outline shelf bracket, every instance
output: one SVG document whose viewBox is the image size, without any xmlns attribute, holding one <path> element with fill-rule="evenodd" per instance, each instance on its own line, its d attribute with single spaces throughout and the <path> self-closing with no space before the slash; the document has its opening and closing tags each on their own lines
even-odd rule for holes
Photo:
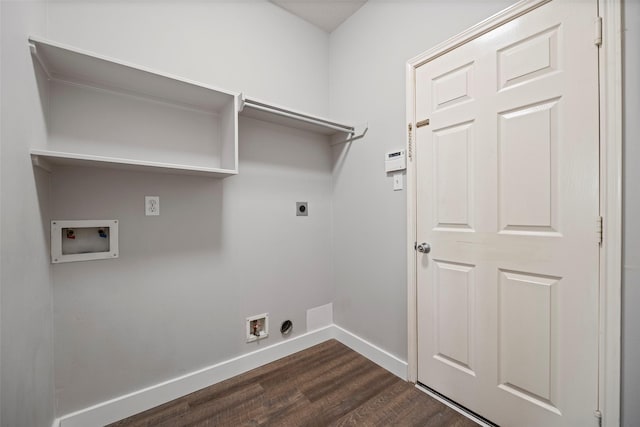
<svg viewBox="0 0 640 427">
<path fill-rule="evenodd" d="M 341 135 L 335 136 L 332 139 L 331 146 L 348 143 L 362 138 L 365 136 L 368 131 L 368 123 L 364 123 L 363 125 L 357 126 L 355 127 L 353 132 L 349 133 L 349 136 L 345 139 L 341 139 Z"/>
<path fill-rule="evenodd" d="M 40 66 L 44 72 L 48 80 L 51 80 L 52 78 L 51 74 L 45 61 L 39 53 L 36 44 L 31 40 L 30 39 L 28 43 L 31 55 L 35 58 Z"/>
<path fill-rule="evenodd" d="M 32 165 L 50 173 L 52 172 L 52 167 L 51 163 L 41 156 L 33 154 L 31 154 L 31 157 Z"/>
</svg>

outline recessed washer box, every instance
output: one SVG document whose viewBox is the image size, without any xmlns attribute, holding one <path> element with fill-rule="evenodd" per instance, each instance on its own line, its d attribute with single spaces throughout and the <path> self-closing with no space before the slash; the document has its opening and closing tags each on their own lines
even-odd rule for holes
<svg viewBox="0 0 640 427">
<path fill-rule="evenodd" d="M 118 220 L 52 220 L 51 225 L 51 263 L 57 263 L 118 258 Z"/>
</svg>

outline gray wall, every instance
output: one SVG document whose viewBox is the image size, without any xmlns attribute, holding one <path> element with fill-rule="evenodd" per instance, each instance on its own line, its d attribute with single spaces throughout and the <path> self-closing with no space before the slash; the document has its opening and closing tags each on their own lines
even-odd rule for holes
<svg viewBox="0 0 640 427">
<path fill-rule="evenodd" d="M 624 221 L 623 272 L 623 349 L 622 372 L 622 424 L 626 427 L 638 426 L 640 418 L 640 347 L 640 275 L 640 212 L 640 194 L 637 189 L 640 178 L 640 123 L 638 119 L 640 115 L 640 49 L 638 45 L 640 41 L 640 2 L 636 0 L 625 0 L 624 5 L 624 32 L 623 36 L 624 74 Z"/>
<path fill-rule="evenodd" d="M 59 416 L 280 341 L 279 324 L 289 317 L 294 323 L 294 335 L 306 332 L 306 310 L 333 301 L 331 245 L 331 150 L 325 138 L 248 119 L 240 121 L 240 175 L 222 180 L 194 177 L 63 167 L 51 175 L 51 219 L 118 219 L 120 223 L 120 259 L 54 265 L 55 361 L 57 412 Z M 248 95 L 324 115 L 328 105 L 328 35 L 267 2 L 175 2 L 52 2 L 49 12 L 49 31 L 52 39 L 231 90 L 245 90 Z M 272 330 L 269 338 L 257 343 L 245 344 L 245 317 L 269 312 Z M 144 195 L 160 195 L 160 217 L 144 217 Z M 309 217 L 295 217 L 295 201 L 309 201 Z"/>
<path fill-rule="evenodd" d="M 334 303 L 334 318 L 336 323 L 403 359 L 407 358 L 406 227 L 406 191 L 392 191 L 392 178 L 384 173 L 384 153 L 406 145 L 405 68 L 407 60 L 512 4 L 513 0 L 493 1 L 407 1 L 370 0 L 330 36 L 330 109 L 333 117 L 343 116 L 369 122 L 369 131 L 362 143 L 353 143 L 341 167 L 334 172 L 334 259 L 336 295 Z"/>
<path fill-rule="evenodd" d="M 231 91 L 243 91 L 246 95 L 325 116 L 328 111 L 328 37 L 326 33 L 265 0 L 218 0 L 122 1 L 100 0 L 88 2 L 81 0 L 52 0 L 49 6 L 48 31 L 51 39 L 120 59 L 205 83 Z"/>
<path fill-rule="evenodd" d="M 332 302 L 330 239 L 331 160 L 326 141 L 248 120 L 242 126 L 240 153 L 241 175 L 223 180 L 193 177 L 72 168 L 61 168 L 52 175 L 52 219 L 102 218 L 119 220 L 120 259 L 54 265 L 55 349 L 56 393 L 60 415 L 154 384 L 280 341 L 279 324 L 287 318 L 294 322 L 294 335 L 305 333 L 306 309 Z M 266 312 L 270 313 L 271 336 L 258 343 L 245 344 L 245 317 Z M 143 206 L 144 195 L 160 195 L 160 217 L 144 217 Z M 295 201 L 309 201 L 310 217 L 295 217 Z"/>
<path fill-rule="evenodd" d="M 52 293 L 47 244 L 47 230 L 40 217 L 47 215 L 48 176 L 32 169 L 28 152 L 29 148 L 39 146 L 44 139 L 44 124 L 32 62 L 27 43 L 27 34 L 44 32 L 46 5 L 41 1 L 2 2 L 0 4 L 1 28 L 1 87 L 1 190 L 1 239 L 0 292 L 1 304 L 0 335 L 1 339 L 0 370 L 1 394 L 0 425 L 8 427 L 26 427 L 51 425 L 54 412 L 52 321 Z"/>
</svg>

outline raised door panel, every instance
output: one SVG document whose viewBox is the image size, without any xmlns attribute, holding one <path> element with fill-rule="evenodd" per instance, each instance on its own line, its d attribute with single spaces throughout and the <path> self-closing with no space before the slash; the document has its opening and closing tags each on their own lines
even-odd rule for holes
<svg viewBox="0 0 640 427">
<path fill-rule="evenodd" d="M 499 50 L 497 55 L 498 61 L 498 88 L 503 89 L 523 83 L 557 70 L 559 61 L 558 54 L 558 32 L 559 26 L 555 26 L 530 37 L 527 37 Z"/>
<path fill-rule="evenodd" d="M 473 370 L 474 309 L 475 305 L 474 270 L 472 265 L 461 264 L 444 261 L 436 261 L 434 283 L 435 296 L 433 300 L 436 315 L 434 321 L 436 344 L 434 358 L 441 362 L 474 376 Z"/>
<path fill-rule="evenodd" d="M 528 105 L 499 114 L 498 148 L 499 152 L 499 222 L 501 231 L 512 232 L 558 232 L 558 193 L 557 176 L 558 128 L 559 124 L 557 104 L 561 101 L 557 98 Z"/>
<path fill-rule="evenodd" d="M 557 289 L 561 282 L 561 278 L 529 273 L 501 270 L 499 277 L 499 319 L 498 323 L 499 335 L 499 388 L 559 414 L 554 404 L 558 380 L 557 375 L 557 364 L 558 350 L 557 339 L 558 295 Z"/>
<path fill-rule="evenodd" d="M 437 130 L 433 132 L 433 143 L 434 151 L 433 155 L 435 162 L 433 180 L 435 184 L 435 227 L 439 229 L 453 229 L 472 231 L 473 201 L 473 122 L 466 122 Z"/>
</svg>

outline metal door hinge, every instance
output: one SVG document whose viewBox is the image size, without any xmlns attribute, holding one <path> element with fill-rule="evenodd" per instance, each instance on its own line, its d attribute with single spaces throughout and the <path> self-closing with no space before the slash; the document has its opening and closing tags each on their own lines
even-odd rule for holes
<svg viewBox="0 0 640 427">
<path fill-rule="evenodd" d="M 603 30 L 602 25 L 603 25 L 603 21 L 601 17 L 596 17 L 594 21 L 595 27 L 595 35 L 594 44 L 599 47 L 602 45 L 603 34 Z"/>
<path fill-rule="evenodd" d="M 603 416 L 600 410 L 595 410 L 594 415 L 596 417 L 598 424 L 599 427 L 602 427 L 602 420 Z"/>
<path fill-rule="evenodd" d="M 597 220 L 596 228 L 597 238 L 599 245 L 603 245 L 603 217 L 599 216 Z"/>
<path fill-rule="evenodd" d="M 408 126 L 408 156 L 409 160 L 413 160 L 413 140 L 412 133 L 413 127 L 412 123 L 409 123 Z"/>
<path fill-rule="evenodd" d="M 430 120 L 428 118 L 417 122 L 416 124 L 416 128 L 419 128 L 424 126 L 428 126 L 430 124 Z"/>
</svg>

